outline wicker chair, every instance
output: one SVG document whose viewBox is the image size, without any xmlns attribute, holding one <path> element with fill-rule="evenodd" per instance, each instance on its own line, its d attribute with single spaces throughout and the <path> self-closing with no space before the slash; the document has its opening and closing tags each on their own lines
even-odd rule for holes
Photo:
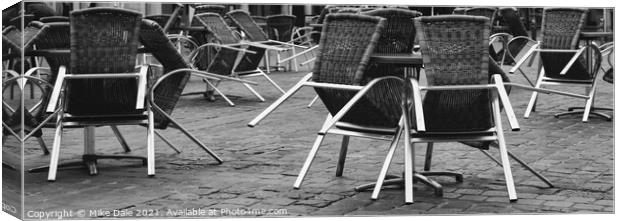
<svg viewBox="0 0 620 221">
<path fill-rule="evenodd" d="M 500 75 L 492 75 L 493 83 L 489 83 L 488 66 L 488 46 L 490 31 L 490 19 L 479 16 L 448 15 L 446 16 L 420 17 L 415 19 L 415 25 L 423 57 L 428 86 L 424 87 L 418 85 L 416 80 L 411 80 L 414 93 L 419 95 L 422 90 L 428 90 L 423 101 L 417 96 L 413 96 L 414 112 L 412 122 L 411 136 L 406 137 L 406 144 L 444 142 L 467 141 L 498 141 L 501 159 L 504 172 L 509 199 L 512 201 L 517 199 L 502 128 L 500 113 L 500 101 L 504 108 L 509 120 L 510 125 L 514 131 L 519 129 Z M 406 191 L 406 199 L 412 199 L 411 191 Z M 451 65 L 458 61 L 460 65 Z M 405 153 L 406 157 L 413 155 Z M 378 178 L 382 181 L 383 177 Z"/>
<path fill-rule="evenodd" d="M 295 27 L 294 25 L 296 17 L 291 15 L 285 15 L 273 15 L 266 17 L 266 21 L 268 32 L 269 39 L 276 40 L 282 42 L 291 42 L 293 33 Z"/>
<path fill-rule="evenodd" d="M 307 75 L 280 98 L 250 122 L 247 126 L 254 127 L 283 102 L 303 87 L 308 86 L 313 86 L 330 113 L 327 118 L 316 139 L 294 185 L 295 189 L 300 187 L 326 134 L 330 133 L 344 135 L 335 176 L 342 175 L 347 149 L 348 142 L 350 136 L 358 136 L 377 139 L 382 136 L 392 136 L 388 156 L 392 155 L 400 137 L 407 126 L 408 120 L 403 115 L 402 95 L 404 82 L 401 78 L 386 74 L 382 76 L 366 71 L 371 54 L 375 49 L 385 26 L 385 19 L 366 15 L 344 14 L 331 14 L 326 16 L 326 20 L 319 45 L 317 60 L 312 73 Z M 411 175 L 411 161 L 406 161 L 408 168 L 405 173 Z M 417 174 L 421 181 L 428 181 L 422 175 Z"/>
<path fill-rule="evenodd" d="M 261 47 L 257 47 L 253 44 L 242 43 L 240 40 L 226 24 L 222 17 L 215 13 L 202 13 L 195 16 L 195 20 L 199 22 L 211 32 L 216 43 L 210 43 L 202 45 L 195 52 L 193 56 L 193 63 L 201 70 L 221 76 L 228 76 L 232 79 L 237 79 L 261 76 L 265 78 L 278 90 L 283 93 L 285 92 L 257 66 L 265 53 L 265 49 Z M 198 56 L 200 51 L 215 47 L 216 51 L 215 54 L 211 59 L 208 66 L 201 66 L 202 62 L 200 61 L 206 58 Z M 217 88 L 219 81 L 213 84 L 210 80 L 206 79 L 203 81 L 207 84 L 208 88 L 212 88 L 218 93 L 232 106 L 235 104 L 223 93 Z M 244 86 L 260 100 L 265 102 L 265 99 L 252 88 L 249 84 L 242 82 Z M 250 46 L 246 49 L 238 48 L 241 46 Z"/>
<path fill-rule="evenodd" d="M 498 14 L 501 15 L 501 21 L 505 24 L 502 26 L 493 26 L 493 31 L 495 34 L 491 35 L 491 45 L 498 41 L 501 45 L 501 48 L 495 49 L 495 45 L 490 52 L 492 58 L 503 66 L 505 64 L 515 64 L 515 57 L 523 50 L 525 41 L 518 39 L 529 39 L 527 33 L 516 8 L 512 7 L 503 7 L 498 9 Z M 516 36 L 517 39 L 513 41 Z M 529 80 L 530 79 L 525 76 Z"/>
<path fill-rule="evenodd" d="M 60 67 L 48 107 L 47 112 L 53 112 L 60 106 L 56 124 L 56 130 L 49 168 L 48 181 L 54 181 L 56 177 L 63 127 L 85 128 L 85 147 L 84 162 L 88 167 L 91 174 L 96 174 L 96 160 L 104 158 L 121 158 L 117 156 L 96 155 L 94 151 L 94 126 L 117 125 L 146 124 L 148 128 L 147 133 L 147 160 L 142 157 L 122 156 L 122 158 L 130 158 L 138 159 L 147 164 L 149 176 L 154 175 L 154 167 L 153 113 L 145 104 L 146 87 L 148 66 L 141 66 L 139 73 L 135 73 L 135 66 L 141 18 L 141 14 L 133 11 L 111 8 L 92 8 L 71 12 L 71 52 L 69 69 L 63 66 Z M 61 99 L 61 92 L 64 88 L 64 94 Z"/>
<path fill-rule="evenodd" d="M 543 19 L 541 32 L 542 36 L 541 42 L 535 44 L 509 72 L 513 73 L 535 52 L 539 53 L 542 68 L 538 74 L 538 78 L 534 86 L 537 90 L 544 85 L 559 85 L 583 87 L 586 89 L 585 95 L 564 92 L 559 94 L 586 100 L 583 113 L 582 121 L 587 123 L 590 113 L 604 118 L 610 121 L 611 117 L 605 114 L 591 111 L 596 91 L 596 77 L 600 67 L 601 61 L 601 53 L 597 46 L 593 44 L 578 48 L 579 36 L 587 14 L 587 9 L 575 8 L 545 8 L 543 12 Z M 538 92 L 534 91 L 525 112 L 524 117 L 527 119 L 535 107 L 537 100 Z M 579 114 L 583 112 L 571 111 L 556 114 L 555 117 L 571 114 Z"/>
<path fill-rule="evenodd" d="M 267 35 L 252 19 L 246 11 L 240 10 L 234 10 L 227 13 L 227 17 L 230 18 L 231 22 L 242 31 L 253 46 L 263 48 L 269 51 L 276 51 L 277 53 L 276 63 L 281 64 L 288 61 L 292 61 L 293 65 L 294 71 L 298 71 L 297 66 L 297 57 L 296 48 L 307 49 L 307 47 L 287 42 L 283 42 L 269 39 Z M 280 52 L 288 51 L 292 51 L 292 56 L 284 59 L 280 59 Z M 269 63 L 269 53 L 267 52 L 265 59 L 267 73 L 270 73 Z"/>
</svg>

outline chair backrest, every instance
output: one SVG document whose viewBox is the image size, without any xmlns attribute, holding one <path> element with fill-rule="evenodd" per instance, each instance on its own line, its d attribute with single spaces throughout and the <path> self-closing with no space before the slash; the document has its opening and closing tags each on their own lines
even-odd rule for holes
<svg viewBox="0 0 620 221">
<path fill-rule="evenodd" d="M 386 27 L 384 28 L 375 51 L 379 53 L 408 53 L 412 51 L 415 35 L 415 29 L 413 19 L 422 15 L 420 12 L 412 10 L 393 8 L 382 8 L 362 13 L 366 15 L 375 16 L 386 18 Z"/>
<path fill-rule="evenodd" d="M 452 15 L 440 15 L 442 16 L 422 17 L 415 18 L 415 25 L 423 59 L 428 86 L 443 85 L 470 85 L 485 84 L 489 82 L 488 70 L 489 62 L 488 47 L 490 31 L 490 19 L 480 16 Z M 446 132 L 479 131 L 489 130 L 493 125 L 489 90 L 447 90 L 445 91 L 428 91 L 423 102 L 425 122 L 428 132 Z"/>
<path fill-rule="evenodd" d="M 70 31 L 71 39 L 71 49 L 70 68 L 71 74 L 124 73 L 135 72 L 136 57 L 139 44 L 138 40 L 142 15 L 138 12 L 115 8 L 90 8 L 71 13 Z M 68 95 L 65 111 L 70 114 L 83 115 L 101 115 L 139 113 L 135 108 L 137 87 L 137 79 L 96 79 L 68 81 L 67 86 Z"/>
<path fill-rule="evenodd" d="M 585 22 L 587 14 L 587 9 L 583 8 L 544 8 L 541 28 L 541 48 L 546 49 L 577 49 L 581 30 Z M 541 52 L 540 55 L 543 66 L 545 70 L 545 76 L 553 78 L 558 78 L 584 80 L 593 79 L 597 71 L 590 71 L 588 65 L 600 66 L 600 62 L 587 62 L 585 55 L 579 58 L 564 76 L 559 74 L 575 54 L 569 53 Z M 600 58 L 600 54 L 597 56 Z"/>
<path fill-rule="evenodd" d="M 161 14 L 157 15 L 153 15 L 145 16 L 144 19 L 147 19 L 152 20 L 156 22 L 163 28 L 167 23 L 170 20 L 171 16 L 170 14 Z M 173 22 L 171 26 L 168 31 L 172 30 L 176 32 L 180 27 L 181 16 L 179 15 Z"/>
<path fill-rule="evenodd" d="M 326 5 L 322 10 L 317 20 L 317 24 L 323 24 L 326 16 L 327 14 L 337 12 L 338 10 L 337 6 L 333 5 Z"/>
<path fill-rule="evenodd" d="M 202 13 L 195 16 L 196 21 L 200 23 L 209 30 L 209 32 L 213 35 L 215 42 L 222 44 L 234 44 L 239 42 L 240 40 L 226 24 L 223 18 L 218 13 Z M 206 68 L 207 71 L 212 73 L 224 75 L 230 75 L 232 72 L 239 52 L 231 49 L 224 48 L 220 48 L 213 57 Z M 200 59 L 206 59 L 205 57 Z"/>
<path fill-rule="evenodd" d="M 542 48 L 559 49 L 576 49 L 578 44 L 580 32 L 585 22 L 587 13 L 587 9 L 581 8 L 544 8 L 541 29 L 541 36 Z"/>
<path fill-rule="evenodd" d="M 355 14 L 330 14 L 326 17 L 319 45 L 316 62 L 315 62 L 312 80 L 318 82 L 351 85 L 362 85 L 371 80 L 366 71 L 371 54 L 375 51 L 376 46 L 385 25 L 385 18 Z M 400 104 L 402 89 L 402 81 L 391 80 L 384 83 L 377 85 L 344 116 L 341 121 L 360 125 L 393 127 L 397 125 L 401 115 Z M 314 88 L 318 95 L 332 115 L 337 113 L 353 96 L 356 92 L 334 89 L 328 89 Z M 379 76 L 371 76 L 374 78 Z"/>
<path fill-rule="evenodd" d="M 291 41 L 292 37 L 296 16 L 290 15 L 273 15 L 267 17 L 266 20 L 269 38 L 275 40 L 286 42 Z M 275 34 L 277 30 L 277 35 Z"/>
<path fill-rule="evenodd" d="M 497 15 L 497 8 L 495 7 L 475 7 L 471 8 L 465 9 L 464 13 L 465 15 L 482 16 L 486 17 L 490 19 L 490 26 L 492 27 L 493 24 L 495 24 Z"/>
<path fill-rule="evenodd" d="M 220 15 L 220 16 L 224 16 L 227 11 L 226 12 L 226 7 L 222 5 L 210 5 L 206 4 L 208 5 L 200 5 L 195 7 L 195 16 L 196 14 L 209 13 L 216 13 Z"/>
<path fill-rule="evenodd" d="M 263 16 L 251 16 L 252 19 L 257 23 L 267 23 L 267 18 Z"/>
<path fill-rule="evenodd" d="M 49 16 L 47 17 L 43 17 L 39 19 L 39 21 L 44 23 L 57 22 L 69 22 L 69 18 L 65 16 Z"/>
<path fill-rule="evenodd" d="M 251 17 L 246 11 L 240 10 L 234 10 L 227 13 L 226 16 L 231 19 L 232 23 L 245 33 L 246 37 L 251 41 L 265 41 L 269 40 L 267 34 L 260 27 Z"/>
<path fill-rule="evenodd" d="M 186 68 L 190 68 L 190 66 L 167 37 L 161 26 L 151 20 L 144 19 L 141 23 L 140 28 L 140 41 L 149 52 L 163 65 L 165 73 L 178 69 Z M 154 101 L 163 111 L 170 115 L 174 109 L 190 77 L 190 73 L 173 75 L 164 81 L 154 90 Z M 170 121 L 165 117 L 157 112 L 154 112 L 155 129 L 165 129 Z"/>
<path fill-rule="evenodd" d="M 29 25 L 41 27 L 41 33 L 34 38 L 33 40 L 38 50 L 68 49 L 70 49 L 70 26 L 69 22 L 53 22 L 45 23 L 34 21 Z M 70 55 L 45 55 L 45 59 L 49 66 L 51 71 L 51 75 L 47 80 L 49 83 L 54 84 L 60 66 L 63 65 L 69 68 L 70 62 Z"/>
<path fill-rule="evenodd" d="M 500 14 L 501 14 L 503 20 L 507 25 L 511 34 L 514 36 L 528 36 L 528 34 L 523 23 L 522 22 L 517 9 L 513 7 L 503 7 L 498 9 L 499 13 Z"/>
</svg>

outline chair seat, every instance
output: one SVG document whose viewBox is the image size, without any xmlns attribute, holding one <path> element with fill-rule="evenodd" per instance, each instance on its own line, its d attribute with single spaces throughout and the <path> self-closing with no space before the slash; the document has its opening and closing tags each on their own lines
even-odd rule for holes
<svg viewBox="0 0 620 221">
<path fill-rule="evenodd" d="M 381 135 L 394 135 L 394 134 L 397 129 L 396 127 L 378 127 L 364 126 L 356 124 L 343 122 L 339 122 L 335 124 L 336 128 L 349 131 L 365 133 L 369 133 Z"/>
<path fill-rule="evenodd" d="M 66 114 L 63 119 L 63 125 L 66 127 L 80 127 L 87 126 L 110 125 L 127 125 L 146 124 L 149 116 L 145 113 L 143 114 L 114 115 L 100 115 L 82 116 L 78 116 Z"/>
</svg>

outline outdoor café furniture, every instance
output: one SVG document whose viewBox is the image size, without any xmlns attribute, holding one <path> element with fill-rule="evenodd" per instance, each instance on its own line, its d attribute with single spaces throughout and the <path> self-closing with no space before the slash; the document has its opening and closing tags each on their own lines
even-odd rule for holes
<svg viewBox="0 0 620 221">
<path fill-rule="evenodd" d="M 297 72 L 297 63 L 296 48 L 307 49 L 307 47 L 286 42 L 269 39 L 266 33 L 255 23 L 247 12 L 242 10 L 234 10 L 227 13 L 226 16 L 230 19 L 232 24 L 237 27 L 244 33 L 246 38 L 252 46 L 262 48 L 264 50 L 277 52 L 276 63 L 280 64 L 293 59 L 294 68 Z M 292 54 L 289 58 L 280 59 L 280 52 L 291 50 Z M 265 60 L 267 65 L 266 72 L 270 73 L 269 66 L 270 64 L 269 53 L 266 53 Z"/>
<path fill-rule="evenodd" d="M 585 102 L 582 121 L 587 123 L 590 113 L 611 120 L 609 116 L 590 110 L 593 105 L 596 89 L 596 77 L 599 71 L 601 60 L 601 53 L 597 46 L 593 44 L 578 47 L 580 32 L 586 19 L 587 9 L 577 8 L 545 8 L 543 14 L 543 19 L 541 31 L 541 41 L 536 43 L 527 53 L 510 71 L 511 73 L 517 70 L 534 52 L 538 53 L 542 67 L 539 73 L 534 88 L 542 88 L 543 85 L 560 85 L 578 87 L 583 87 L 586 91 L 585 95 L 566 92 L 562 95 L 583 99 Z M 529 102 L 523 117 L 528 118 L 535 107 L 537 100 L 538 92 L 534 91 Z M 572 114 L 577 114 L 582 112 L 569 111 L 562 113 L 556 114 L 555 117 Z"/>
<path fill-rule="evenodd" d="M 272 15 L 266 17 L 266 28 L 269 39 L 292 44 L 295 44 L 292 37 L 295 30 L 294 24 L 297 17 L 290 15 L 279 14 L 281 15 Z M 289 62 L 289 67 L 292 65 L 294 71 L 298 71 L 297 59 L 290 59 Z"/>
<path fill-rule="evenodd" d="M 193 62 L 198 68 L 207 72 L 223 76 L 228 76 L 232 78 L 244 78 L 261 76 L 268 80 L 278 91 L 285 93 L 274 81 L 261 70 L 258 66 L 265 52 L 264 48 L 242 42 L 226 24 L 222 17 L 215 13 L 204 13 L 195 15 L 195 20 L 199 22 L 208 29 L 213 36 L 216 43 L 208 43 L 200 46 L 191 57 Z M 201 50 L 205 50 L 212 47 L 215 51 L 207 66 L 200 66 L 202 60 L 207 58 L 198 56 Z M 203 81 L 207 84 L 208 88 L 212 88 L 225 99 L 230 106 L 235 105 L 228 97 L 217 88 L 220 81 L 213 83 L 210 80 L 206 79 Z M 247 83 L 241 83 L 262 102 L 266 100 Z M 248 46 L 247 50 L 239 47 Z"/>
<path fill-rule="evenodd" d="M 413 146 L 418 143 L 477 141 L 498 141 L 508 195 L 511 202 L 517 198 L 502 127 L 502 120 L 500 114 L 500 101 L 507 115 L 510 127 L 514 130 L 519 130 L 518 123 L 514 114 L 500 75 L 493 75 L 490 82 L 488 72 L 488 46 L 490 31 L 490 19 L 483 17 L 473 16 L 447 15 L 415 18 L 415 25 L 424 63 L 428 86 L 422 86 L 414 79 L 410 79 L 413 90 L 413 111 L 411 128 L 405 127 L 405 142 L 405 157 L 412 161 Z M 413 202 L 411 179 L 406 179 L 412 173 L 405 171 L 405 186 L 406 202 Z M 387 158 L 374 191 L 380 189 L 389 162 Z M 422 90 L 427 91 L 423 101 L 419 95 Z M 458 61 L 460 65 L 451 65 Z"/>
<path fill-rule="evenodd" d="M 64 66 L 60 67 L 50 101 L 46 112 L 55 112 L 57 105 L 60 110 L 57 117 L 55 137 L 50 161 L 48 181 L 55 181 L 61 145 L 63 127 L 84 128 L 86 152 L 83 158 L 90 170 L 96 172 L 96 159 L 109 157 L 95 155 L 94 148 L 95 139 L 94 134 L 94 126 L 113 125 L 147 125 L 147 159 L 145 163 L 142 157 L 132 157 L 141 160 L 148 166 L 148 175 L 154 175 L 154 150 L 153 113 L 145 104 L 148 66 L 141 66 L 139 72 L 135 72 L 135 65 L 138 46 L 139 30 L 142 14 L 132 11 L 119 9 L 101 8 L 92 8 L 71 12 L 71 57 L 69 70 Z M 60 105 L 61 92 L 64 87 L 64 94 Z M 131 156 L 122 156 L 127 159 Z"/>
<path fill-rule="evenodd" d="M 227 78 L 192 69 L 178 52 L 157 23 L 149 20 L 142 20 L 140 13 L 122 9 L 110 8 L 93 8 L 72 12 L 72 39 L 81 39 L 72 45 L 70 52 L 72 56 L 70 74 L 64 66 L 60 66 L 58 76 L 47 111 L 52 113 L 57 106 L 60 110 L 53 151 L 59 151 L 61 130 L 63 126 L 85 127 L 85 152 L 82 163 L 88 166 L 91 174 L 96 174 L 96 160 L 98 155 L 94 154 L 94 126 L 121 124 L 121 125 L 136 124 L 147 127 L 147 153 L 148 175 L 154 175 L 154 147 L 153 132 L 177 152 L 181 152 L 174 145 L 155 129 L 162 130 L 171 127 L 178 129 L 215 159 L 220 164 L 223 160 L 170 116 L 191 74 L 215 80 Z M 162 65 L 166 74 L 162 76 L 150 75 L 145 65 L 140 66 L 140 72 L 134 73 L 137 52 L 152 54 Z M 51 159 L 48 179 L 54 180 L 59 152 Z M 100 27 L 107 25 L 118 25 L 115 33 Z M 109 42 L 113 42 L 117 51 L 104 50 Z M 60 96 L 64 81 L 66 87 L 66 95 Z M 89 40 L 92 35 L 98 35 L 96 43 Z M 76 80 L 86 81 L 89 85 L 73 83 Z M 230 79 L 228 80 L 257 84 L 249 81 Z M 147 79 L 141 76 L 148 74 L 149 86 L 147 91 Z M 87 53 L 91 56 L 75 56 L 80 53 Z M 89 59 L 90 62 L 79 62 L 78 59 Z M 111 88 L 108 90 L 101 90 L 103 86 Z M 118 47 L 119 42 L 124 43 L 123 47 Z M 119 77 L 126 79 L 107 79 Z M 138 40 L 144 47 L 139 47 Z M 106 104 L 105 108 L 97 107 Z M 96 95 L 98 99 L 91 98 Z M 87 80 L 77 78 L 88 78 Z"/>
<path fill-rule="evenodd" d="M 344 14 L 329 14 L 326 18 L 322 36 L 320 42 L 318 57 L 313 72 L 306 75 L 285 94 L 250 122 L 248 126 L 253 127 L 282 103 L 304 86 L 312 86 L 325 104 L 330 113 L 327 117 L 294 184 L 294 188 L 300 188 L 304 178 L 307 173 L 326 134 L 331 133 L 343 135 L 343 140 L 335 176 L 342 176 L 348 143 L 350 136 L 358 136 L 378 139 L 387 133 L 388 135 L 396 133 L 402 120 L 402 78 L 391 76 L 372 76 L 366 75 L 366 70 L 370 60 L 370 56 L 377 44 L 381 32 L 385 25 L 385 19 L 366 15 Z M 348 109 L 352 107 L 342 106 L 351 100 L 360 101 L 360 105 L 351 110 L 352 114 L 341 116 L 335 115 L 342 109 Z M 392 140 L 392 146 L 397 144 L 399 135 L 395 135 Z M 337 128 L 331 128 L 335 123 Z"/>
</svg>

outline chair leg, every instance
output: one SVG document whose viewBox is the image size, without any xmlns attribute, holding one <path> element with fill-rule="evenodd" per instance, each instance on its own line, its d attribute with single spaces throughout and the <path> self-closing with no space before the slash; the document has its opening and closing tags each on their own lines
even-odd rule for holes
<svg viewBox="0 0 620 221">
<path fill-rule="evenodd" d="M 182 152 L 166 138 L 159 132 L 157 131 L 155 131 L 155 134 L 161 139 L 172 149 L 178 154 Z"/>
<path fill-rule="evenodd" d="M 216 85 L 212 85 L 214 84 L 208 80 L 204 79 L 203 80 L 203 81 L 219 94 L 230 106 L 235 106 L 235 104 L 223 93 L 218 89 Z"/>
<path fill-rule="evenodd" d="M 148 116 L 147 137 L 147 175 L 151 177 L 155 175 L 155 160 L 154 139 L 154 119 L 153 112 L 152 112 L 149 107 L 148 112 Z"/>
<path fill-rule="evenodd" d="M 121 145 L 123 148 L 125 152 L 131 152 L 131 150 L 129 147 L 129 146 L 116 125 L 111 125 L 110 127 Z"/>
<path fill-rule="evenodd" d="M 319 134 L 315 140 L 315 141 L 307 157 L 297 178 L 295 182 L 293 187 L 296 189 L 299 189 L 314 159 L 325 136 L 326 135 L 321 135 Z M 328 114 L 323 124 L 324 127 L 330 121 L 331 117 L 332 116 Z"/>
<path fill-rule="evenodd" d="M 524 118 L 529 118 L 530 113 L 535 109 L 535 107 L 537 100 L 538 92 L 534 91 L 532 94 L 529 102 L 524 115 Z M 536 88 L 541 88 L 542 82 L 542 78 L 543 73 L 541 73 L 537 80 L 535 87 Z"/>
<path fill-rule="evenodd" d="M 309 108 L 318 100 L 319 96 L 317 94 L 308 105 L 307 107 Z"/>
<path fill-rule="evenodd" d="M 517 196 L 512 174 L 510 166 L 508 154 L 504 136 L 501 122 L 500 107 L 498 97 L 495 93 L 493 96 L 493 108 L 494 116 L 496 124 L 496 133 L 498 141 L 499 146 L 500 158 L 502 163 L 503 171 L 504 169 L 505 180 L 509 198 L 510 201 L 517 201 Z"/>
<path fill-rule="evenodd" d="M 318 135 L 312 147 L 310 152 L 307 157 L 297 178 L 294 184 L 294 189 L 299 189 L 315 157 L 316 153 L 317 153 L 325 135 Z"/>
<path fill-rule="evenodd" d="M 377 199 L 387 174 L 391 161 L 393 158 L 394 153 L 398 145 L 399 140 L 403 130 L 402 127 L 399 127 L 390 145 L 390 147 L 387 154 L 382 167 L 376 183 L 375 184 L 371 197 L 372 200 Z"/>
<path fill-rule="evenodd" d="M 404 157 L 404 161 L 405 167 L 403 177 L 404 175 L 405 193 L 405 203 L 409 204 L 413 203 L 413 178 L 414 172 L 413 168 L 415 164 L 414 159 L 415 154 L 414 151 L 414 144 L 411 143 L 410 134 L 409 118 L 407 114 L 403 114 L 405 115 L 403 122 L 405 143 Z M 406 113 L 406 111 L 403 112 Z"/>
<path fill-rule="evenodd" d="M 285 94 L 285 92 L 279 85 L 263 72 L 261 71 L 260 70 L 261 75 L 267 79 L 273 86 L 283 94 Z"/>
<path fill-rule="evenodd" d="M 47 147 L 43 139 L 41 138 L 43 137 L 38 137 L 37 140 L 44 154 L 45 155 L 49 155 L 49 152 Z"/>
<path fill-rule="evenodd" d="M 246 83 L 242 83 L 248 90 L 262 102 L 266 101 L 265 100 L 260 94 L 253 89 L 250 85 Z"/>
<path fill-rule="evenodd" d="M 434 143 L 431 142 L 427 143 L 427 147 L 425 156 L 424 171 L 430 171 L 431 164 L 432 162 L 433 144 Z"/>
<path fill-rule="evenodd" d="M 596 87 L 595 86 L 597 85 L 594 85 L 590 88 L 588 88 L 586 89 L 588 93 L 587 93 L 589 97 L 586 101 L 584 108 L 584 113 L 582 119 L 583 122 L 587 122 L 591 110 L 592 104 L 593 106 L 594 95 Z"/>
<path fill-rule="evenodd" d="M 56 124 L 56 129 L 54 137 L 54 143 L 53 141 L 52 151 L 50 159 L 50 164 L 48 174 L 48 181 L 51 182 L 55 181 L 56 177 L 57 170 L 59 157 L 61 140 L 62 138 L 62 124 L 60 120 L 58 120 Z M 62 114 L 61 112 L 60 115 Z"/>
<path fill-rule="evenodd" d="M 338 177 L 342 176 L 348 147 L 350 136 L 344 135 L 342 141 L 341 147 L 339 155 L 338 164 L 337 162 L 336 176 Z"/>
</svg>

